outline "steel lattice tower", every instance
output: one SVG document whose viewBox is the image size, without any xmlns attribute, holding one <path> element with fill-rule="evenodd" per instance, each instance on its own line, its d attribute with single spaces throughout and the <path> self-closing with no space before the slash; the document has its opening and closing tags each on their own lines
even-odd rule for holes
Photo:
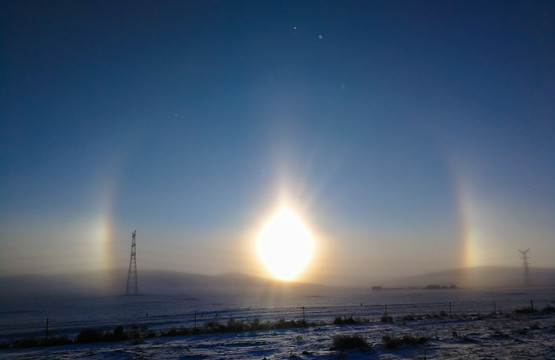
<svg viewBox="0 0 555 360">
<path fill-rule="evenodd" d="M 137 276 L 136 257 L 136 229 L 132 234 L 132 240 L 130 260 L 128 274 L 126 293 L 126 295 L 138 295 L 138 280 Z"/>
<path fill-rule="evenodd" d="M 519 249 L 519 252 L 522 253 L 522 256 L 524 268 L 524 285 L 529 286 L 527 285 L 531 285 L 531 279 L 529 265 L 527 253 L 531 250 L 529 249 L 528 249 L 524 251 Z"/>
</svg>

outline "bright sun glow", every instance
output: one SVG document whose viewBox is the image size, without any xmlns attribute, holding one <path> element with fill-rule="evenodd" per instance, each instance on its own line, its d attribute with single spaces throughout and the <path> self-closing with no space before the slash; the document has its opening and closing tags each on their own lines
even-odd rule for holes
<svg viewBox="0 0 555 360">
<path fill-rule="evenodd" d="M 295 215 L 290 211 L 286 209 L 280 211 L 267 223 L 258 237 L 257 248 L 259 256 L 264 264 L 276 278 L 284 280 L 291 280 L 298 276 L 301 272 L 308 264 L 311 258 L 313 250 L 313 238 L 309 231 Z"/>
</svg>

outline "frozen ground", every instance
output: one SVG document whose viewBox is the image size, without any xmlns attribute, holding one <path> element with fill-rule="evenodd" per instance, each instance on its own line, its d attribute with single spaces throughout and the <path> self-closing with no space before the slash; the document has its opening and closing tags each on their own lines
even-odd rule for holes
<svg viewBox="0 0 555 360">
<path fill-rule="evenodd" d="M 543 315 L 520 315 L 507 318 L 459 320 L 441 319 L 386 323 L 376 322 L 351 325 L 329 325 L 302 329 L 274 330 L 251 332 L 154 338 L 135 345 L 128 342 L 62 346 L 45 348 L 0 350 L 0 358 L 13 360 L 18 359 L 238 359 L 284 359 L 288 358 L 307 359 L 555 359 L 555 314 Z M 353 350 L 343 351 L 331 350 L 333 335 L 351 335 L 360 334 L 372 347 L 365 351 Z M 416 337 L 427 337 L 428 343 L 414 347 L 403 345 L 396 349 L 386 349 L 381 341 L 383 334 L 401 338 L 404 334 Z"/>
</svg>

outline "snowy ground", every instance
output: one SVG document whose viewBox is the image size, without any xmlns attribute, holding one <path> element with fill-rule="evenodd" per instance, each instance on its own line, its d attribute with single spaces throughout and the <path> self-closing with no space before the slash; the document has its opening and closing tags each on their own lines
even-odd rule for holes
<svg viewBox="0 0 555 360">
<path fill-rule="evenodd" d="M 545 315 L 522 315 L 508 318 L 460 320 L 444 319 L 387 323 L 375 322 L 351 325 L 329 325 L 303 329 L 273 330 L 254 332 L 151 338 L 136 346 L 128 342 L 114 343 L 100 343 L 88 345 L 74 345 L 44 348 L 0 350 L 0 359 L 20 359 L 180 359 L 284 359 L 288 358 L 307 359 L 555 359 L 555 314 Z M 365 351 L 353 350 L 343 351 L 331 350 L 333 335 L 351 335 L 360 334 L 372 347 Z M 429 338 L 427 343 L 414 347 L 403 345 L 396 349 L 386 349 L 382 343 L 382 336 L 387 334 L 394 337 L 406 335 Z"/>
</svg>

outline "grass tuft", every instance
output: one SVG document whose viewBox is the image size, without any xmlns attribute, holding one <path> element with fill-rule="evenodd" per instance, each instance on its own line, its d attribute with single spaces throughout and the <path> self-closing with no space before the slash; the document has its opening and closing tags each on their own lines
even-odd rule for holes
<svg viewBox="0 0 555 360">
<path fill-rule="evenodd" d="M 349 317 L 335 317 L 333 324 L 338 325 L 353 324 L 357 324 L 362 322 L 362 320 L 357 318 L 356 319 L 351 316 Z"/>
<path fill-rule="evenodd" d="M 333 346 L 336 350 L 359 349 L 363 350 L 371 347 L 367 342 L 362 336 L 358 335 L 337 335 L 333 337 Z"/>
<path fill-rule="evenodd" d="M 537 310 L 535 308 L 531 307 L 521 307 L 523 308 L 518 308 L 513 311 L 517 314 L 532 314 L 537 312 Z"/>
<path fill-rule="evenodd" d="M 415 347 L 419 345 L 423 344 L 427 342 L 427 338 L 423 337 L 414 337 L 409 335 L 405 335 L 402 337 L 394 337 L 387 335 L 382 336 L 382 341 L 385 347 L 389 349 L 394 349 L 403 344 L 409 345 Z"/>
</svg>

